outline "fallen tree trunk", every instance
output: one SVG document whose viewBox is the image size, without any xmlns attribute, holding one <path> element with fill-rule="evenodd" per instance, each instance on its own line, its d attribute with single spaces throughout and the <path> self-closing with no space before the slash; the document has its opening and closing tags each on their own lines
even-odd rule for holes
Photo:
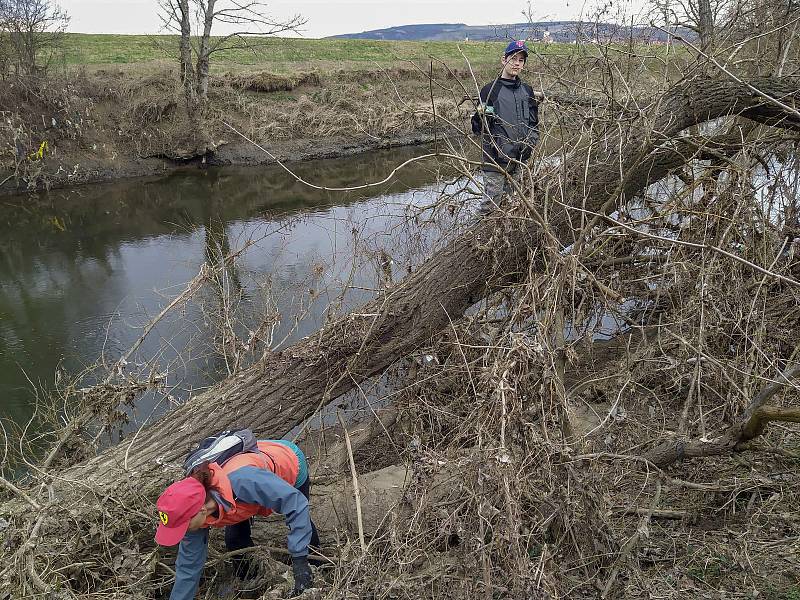
<svg viewBox="0 0 800 600">
<path fill-rule="evenodd" d="M 396 465 L 359 475 L 359 487 L 361 507 L 361 524 L 366 535 L 372 537 L 386 524 L 387 518 L 402 518 L 402 500 L 408 484 L 410 474 L 407 468 L 401 465 Z M 330 484 L 314 486 L 311 493 L 312 517 L 318 528 L 323 546 L 334 546 L 358 531 L 358 518 L 355 506 L 352 482 L 349 476 L 344 476 Z M 263 522 L 259 528 L 264 536 L 274 539 L 273 545 L 283 546 L 286 528 L 282 517 L 276 517 L 272 522 Z"/>
<path fill-rule="evenodd" d="M 316 484 L 327 481 L 344 473 L 349 462 L 349 454 L 345 440 L 344 431 L 339 427 L 326 427 L 326 428 L 308 433 L 297 441 L 301 446 L 309 460 L 309 472 Z M 356 454 L 363 448 L 378 438 L 389 435 L 389 429 L 395 424 L 398 414 L 397 410 L 390 407 L 378 411 L 371 417 L 348 426 L 347 430 L 350 438 L 352 453 Z"/>
<path fill-rule="evenodd" d="M 459 485 L 467 487 L 457 466 L 445 466 L 428 481 L 424 498 L 409 498 L 408 491 L 413 482 L 413 474 L 410 467 L 400 464 L 388 466 L 378 470 L 359 474 L 360 522 L 355 500 L 352 480 L 349 475 L 343 475 L 332 483 L 313 486 L 311 490 L 311 515 L 318 529 L 322 547 L 329 549 L 340 549 L 347 540 L 357 540 L 357 532 L 362 529 L 366 537 L 371 539 L 390 529 L 393 523 L 413 518 L 414 513 L 447 501 L 452 496 L 460 497 Z M 277 515 L 269 518 L 255 520 L 254 538 L 259 544 L 284 549 L 286 541 L 286 525 L 283 517 Z"/>
<path fill-rule="evenodd" d="M 481 298 L 519 279 L 521 273 L 529 273 L 531 257 L 536 256 L 543 227 L 533 219 L 516 219 L 503 224 L 512 230 L 503 233 L 514 243 L 489 245 L 498 222 L 488 217 L 452 241 L 399 284 L 383 292 L 375 300 L 283 351 L 268 354 L 252 367 L 193 398 L 122 443 L 63 473 L 63 479 L 112 486 L 119 483 L 160 487 L 165 477 L 161 464 L 177 461 L 184 455 L 189 444 L 204 435 L 238 423 L 248 423 L 260 436 L 281 436 L 330 400 L 350 390 L 355 384 L 388 368 L 395 361 L 414 352 Z M 800 86 L 798 78 L 761 78 L 749 83 L 776 101 L 772 102 L 752 92 L 749 86 L 735 81 L 698 79 L 679 85 L 651 108 L 652 126 L 642 131 L 619 133 L 612 129 L 600 142 L 592 138 L 569 162 L 551 173 L 548 182 L 558 189 L 558 199 L 567 205 L 593 212 L 608 211 L 660 179 L 683 158 L 653 160 L 653 155 L 664 156 L 663 144 L 688 127 L 718 117 L 735 114 L 787 128 L 800 129 L 800 119 L 780 106 L 794 105 Z M 571 243 L 573 212 L 551 208 L 550 226 L 563 246 Z M 549 198 L 535 198 L 535 202 L 549 202 Z"/>
</svg>

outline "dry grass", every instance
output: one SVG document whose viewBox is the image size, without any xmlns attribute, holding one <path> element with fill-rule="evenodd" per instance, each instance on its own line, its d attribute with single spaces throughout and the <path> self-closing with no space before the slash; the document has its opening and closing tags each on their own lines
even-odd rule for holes
<svg viewBox="0 0 800 600">
<path fill-rule="evenodd" d="M 229 85 L 237 89 L 266 93 L 280 91 L 290 91 L 302 86 L 312 86 L 316 87 L 320 85 L 320 78 L 318 74 L 313 72 L 299 73 L 288 75 L 271 73 L 266 71 L 257 71 L 235 74 L 228 74 L 220 80 L 215 80 L 217 85 Z"/>
</svg>

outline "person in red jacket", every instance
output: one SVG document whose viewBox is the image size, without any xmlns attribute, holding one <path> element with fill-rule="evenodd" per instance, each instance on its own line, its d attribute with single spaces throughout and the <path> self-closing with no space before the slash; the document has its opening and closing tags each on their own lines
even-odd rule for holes
<svg viewBox="0 0 800 600">
<path fill-rule="evenodd" d="M 284 440 L 258 441 L 258 451 L 238 454 L 221 464 L 212 463 L 195 470 L 192 475 L 169 486 L 156 501 L 160 522 L 154 539 L 161 545 L 173 546 L 179 543 L 175 582 L 169 600 L 190 600 L 195 596 L 207 555 L 208 527 L 225 527 L 225 546 L 231 551 L 252 547 L 251 518 L 257 515 L 265 516 L 274 512 L 284 515 L 289 528 L 288 549 L 291 555 L 294 579 L 293 595 L 298 595 L 312 586 L 312 575 L 307 559 L 309 545 L 319 546 L 317 531 L 310 517 L 308 500 L 310 486 L 306 457 L 294 443 Z M 234 565 L 238 575 L 242 576 L 248 565 L 245 557 L 239 556 Z"/>
</svg>

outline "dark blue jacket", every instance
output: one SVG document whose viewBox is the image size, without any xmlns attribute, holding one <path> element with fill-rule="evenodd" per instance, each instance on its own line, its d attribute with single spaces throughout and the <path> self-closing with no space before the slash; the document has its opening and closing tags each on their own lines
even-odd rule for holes
<svg viewBox="0 0 800 600">
<path fill-rule="evenodd" d="M 483 170 L 498 171 L 498 166 L 507 171 L 513 171 L 515 167 L 514 161 L 526 161 L 530 156 L 534 146 L 539 142 L 538 117 L 538 105 L 532 88 L 518 77 L 512 80 L 499 78 L 483 87 L 480 92 L 480 102 L 487 108 L 482 115 L 478 112 L 473 115 L 471 122 L 473 133 L 482 136 Z"/>
</svg>

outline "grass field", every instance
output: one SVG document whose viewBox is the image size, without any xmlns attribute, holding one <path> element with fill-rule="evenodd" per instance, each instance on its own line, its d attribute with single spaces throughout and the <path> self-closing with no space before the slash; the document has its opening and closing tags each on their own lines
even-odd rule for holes
<svg viewBox="0 0 800 600">
<path fill-rule="evenodd" d="M 238 67 L 245 69 L 256 67 L 278 72 L 298 68 L 309 71 L 315 66 L 322 68 L 372 69 L 376 66 L 396 66 L 401 62 L 410 60 L 427 62 L 432 57 L 454 66 L 465 65 L 461 52 L 474 64 L 495 63 L 502 52 L 504 42 L 416 42 L 332 39 L 261 38 L 253 50 L 229 50 L 216 53 L 211 62 L 227 69 Z M 63 60 L 66 65 L 98 66 L 131 64 L 177 58 L 178 36 L 87 34 L 68 34 L 65 39 Z M 534 46 L 538 53 L 559 53 L 570 52 L 571 45 L 543 44 Z"/>
</svg>

